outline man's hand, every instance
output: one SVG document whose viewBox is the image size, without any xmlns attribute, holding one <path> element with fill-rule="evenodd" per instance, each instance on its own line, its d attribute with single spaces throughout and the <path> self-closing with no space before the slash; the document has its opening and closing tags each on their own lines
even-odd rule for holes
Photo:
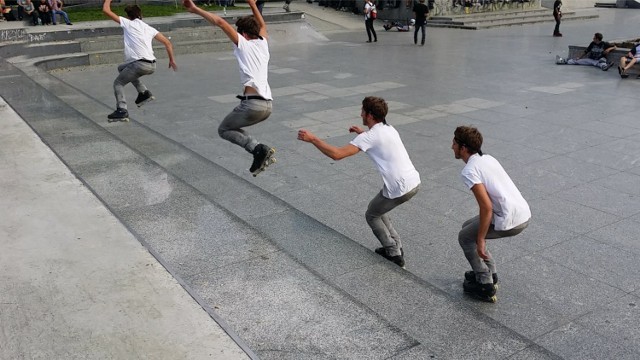
<svg viewBox="0 0 640 360">
<path fill-rule="evenodd" d="M 190 12 L 194 12 L 194 11 L 197 6 L 194 4 L 192 0 L 183 0 L 182 5 Z"/>
<path fill-rule="evenodd" d="M 488 255 L 486 254 L 485 243 L 485 239 L 483 238 L 481 239 L 477 239 L 476 244 L 477 242 L 477 252 L 480 257 L 485 260 L 489 259 Z"/>
<path fill-rule="evenodd" d="M 307 130 L 303 129 L 300 129 L 298 133 L 298 140 L 304 141 L 307 142 L 311 142 L 318 138 L 314 135 L 314 134 Z M 248 0 L 250 1 L 252 0 Z"/>
<path fill-rule="evenodd" d="M 169 68 L 174 69 L 172 70 L 177 71 L 177 64 L 172 60 L 170 60 L 169 63 Z"/>
<path fill-rule="evenodd" d="M 349 132 L 351 133 L 355 133 L 359 134 L 363 132 L 364 132 L 364 130 L 357 126 L 352 126 L 349 128 Z"/>
</svg>

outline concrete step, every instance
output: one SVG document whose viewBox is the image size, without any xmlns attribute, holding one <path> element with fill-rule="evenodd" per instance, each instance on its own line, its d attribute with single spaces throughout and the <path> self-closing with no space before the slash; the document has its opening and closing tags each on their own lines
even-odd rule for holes
<svg viewBox="0 0 640 360">
<path fill-rule="evenodd" d="M 498 27 L 530 24 L 546 22 L 554 22 L 553 17 L 548 13 L 544 15 L 520 16 L 498 18 L 492 17 L 484 19 L 480 18 L 469 18 L 471 19 L 456 18 L 449 21 L 444 20 L 436 21 L 432 21 L 428 23 L 429 27 L 451 28 L 470 29 L 484 29 Z M 584 14 L 570 13 L 563 16 L 563 21 L 572 20 L 580 20 L 597 18 L 598 14 Z"/>
</svg>

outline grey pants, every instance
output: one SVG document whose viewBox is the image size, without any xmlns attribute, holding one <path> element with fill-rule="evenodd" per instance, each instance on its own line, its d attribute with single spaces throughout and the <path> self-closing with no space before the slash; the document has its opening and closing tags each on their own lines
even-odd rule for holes
<svg viewBox="0 0 640 360">
<path fill-rule="evenodd" d="M 464 222 L 458 237 L 459 243 L 467 259 L 476 275 L 476 281 L 483 284 L 492 283 L 492 274 L 496 272 L 496 268 L 495 263 L 485 243 L 485 251 L 489 259 L 483 260 L 477 253 L 477 246 L 476 242 L 479 225 L 479 216 L 476 216 Z M 494 229 L 493 223 L 490 226 L 485 239 L 494 239 L 514 236 L 522 232 L 528 225 L 528 221 L 512 229 L 504 231 L 498 231 Z"/>
<path fill-rule="evenodd" d="M 254 148 L 258 145 L 258 141 L 241 128 L 260 123 L 268 118 L 272 111 L 272 101 L 268 100 L 253 99 L 243 100 L 232 112 L 227 115 L 218 127 L 218 132 L 220 137 L 244 148 L 247 152 L 252 152 Z"/>
<path fill-rule="evenodd" d="M 389 199 L 383 196 L 381 191 L 372 199 L 368 206 L 365 216 L 368 224 L 377 238 L 390 256 L 396 256 L 401 254 L 402 244 L 399 236 L 393 227 L 387 213 L 403 203 L 411 199 L 419 191 L 419 186 L 416 187 L 401 197 L 393 199 Z"/>
<path fill-rule="evenodd" d="M 131 82 L 139 93 L 143 92 L 147 90 L 146 86 L 138 79 L 142 76 L 152 74 L 156 68 L 156 64 L 140 61 L 134 61 L 134 62 L 122 64 L 118 66 L 119 75 L 115 80 L 113 86 L 117 104 L 116 107 L 122 109 L 127 109 L 127 105 L 124 90 L 124 86 Z"/>
</svg>

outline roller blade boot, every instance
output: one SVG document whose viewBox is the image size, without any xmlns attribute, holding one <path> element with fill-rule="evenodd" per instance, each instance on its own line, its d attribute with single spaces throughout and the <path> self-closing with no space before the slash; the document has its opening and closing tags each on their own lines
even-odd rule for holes
<svg viewBox="0 0 640 360">
<path fill-rule="evenodd" d="M 108 121 L 109 123 L 114 122 L 120 122 L 118 121 L 128 122 L 129 120 L 129 115 L 127 109 L 117 108 L 114 112 L 108 115 Z"/>
<path fill-rule="evenodd" d="M 153 100 L 155 100 L 155 98 L 149 90 L 145 90 L 144 92 L 139 93 L 135 101 L 135 104 L 139 107 L 140 107 L 149 102 Z"/>
<path fill-rule="evenodd" d="M 464 273 L 465 281 L 474 282 L 478 282 L 476 281 L 475 272 L 473 271 L 468 271 Z M 496 289 L 497 290 L 499 285 L 498 284 L 498 277 L 496 273 L 493 273 L 492 276 L 494 286 Z"/>
<path fill-rule="evenodd" d="M 463 288 L 464 292 L 477 299 L 487 302 L 493 303 L 497 302 L 496 289 L 493 284 L 480 284 L 476 282 L 472 282 L 465 280 L 463 284 Z"/>
<path fill-rule="evenodd" d="M 380 255 L 386 259 L 401 267 L 401 268 L 405 269 L 405 262 L 402 253 L 402 249 L 401 251 L 401 255 L 393 256 L 392 256 L 388 254 L 386 249 L 382 247 L 375 249 L 375 253 Z"/>
<path fill-rule="evenodd" d="M 267 146 L 263 144 L 259 144 L 253 149 L 252 153 L 254 157 L 253 162 L 250 168 L 250 171 L 254 177 L 255 177 L 266 169 L 270 165 L 276 162 L 276 160 L 273 156 L 275 153 L 275 149 Z"/>
</svg>

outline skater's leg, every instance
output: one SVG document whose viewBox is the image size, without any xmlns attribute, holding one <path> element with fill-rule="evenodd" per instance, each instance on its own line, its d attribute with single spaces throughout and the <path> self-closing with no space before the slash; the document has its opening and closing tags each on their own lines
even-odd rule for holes
<svg viewBox="0 0 640 360">
<path fill-rule="evenodd" d="M 138 93 L 142 93 L 146 91 L 147 87 L 141 82 L 140 77 L 147 75 L 153 74 L 156 69 L 156 63 L 150 63 L 138 61 L 136 64 L 136 68 L 138 76 L 137 78 L 131 81 L 132 84 L 136 89 Z"/>
<path fill-rule="evenodd" d="M 468 261 L 476 275 L 477 282 L 483 284 L 492 283 L 492 274 L 491 270 L 482 258 L 478 255 L 476 242 L 479 225 L 479 215 L 466 221 L 463 225 L 458 237 L 459 243 Z M 495 270 L 495 264 L 492 260 L 488 261 Z M 491 259 L 491 256 L 487 248 L 486 251 L 487 256 Z"/>
<path fill-rule="evenodd" d="M 473 270 L 476 274 L 476 280 L 480 283 L 488 283 L 493 282 L 492 278 L 492 274 L 497 272 L 495 262 L 489 250 L 485 249 L 488 259 L 481 259 L 477 253 L 477 247 L 476 242 L 479 225 L 479 215 L 468 220 L 463 224 L 462 229 L 459 233 L 459 242 Z M 528 221 L 512 229 L 504 231 L 496 231 L 492 223 L 484 239 L 494 239 L 514 236 L 522 232 L 528 225 Z"/>
<path fill-rule="evenodd" d="M 247 151 L 251 153 L 258 143 L 258 141 L 241 128 L 256 124 L 268 118 L 271 113 L 272 107 L 272 101 L 254 99 L 256 100 L 242 100 L 240 104 L 232 112 L 228 114 L 218 127 L 219 136 L 224 139 L 242 147 Z"/>
<path fill-rule="evenodd" d="M 414 44 L 418 44 L 417 43 L 419 28 L 420 27 L 419 24 L 416 23 L 414 31 Z"/>
<path fill-rule="evenodd" d="M 115 98 L 116 98 L 116 107 L 122 109 L 127 109 L 126 98 L 124 92 L 124 86 L 137 78 L 133 63 L 129 63 L 127 64 L 122 64 L 118 66 L 119 75 L 117 77 L 114 81 L 113 85 Z"/>
<path fill-rule="evenodd" d="M 426 32 L 426 22 L 424 22 L 421 26 L 422 35 L 421 44 L 423 45 L 425 44 Z"/>
<path fill-rule="evenodd" d="M 389 233 L 389 235 L 395 242 L 397 247 L 401 250 L 402 248 L 402 244 L 399 235 L 393 226 L 389 217 L 388 214 L 381 215 L 381 219 L 387 229 Z"/>
<path fill-rule="evenodd" d="M 401 255 L 400 248 L 402 246 L 397 233 L 391 224 L 390 220 L 387 216 L 383 219 L 387 213 L 396 207 L 409 200 L 418 192 L 419 188 L 418 186 L 401 197 L 393 199 L 389 199 L 383 196 L 381 191 L 372 199 L 365 214 L 366 220 L 376 237 L 387 251 L 388 255 L 393 256 Z"/>
</svg>

